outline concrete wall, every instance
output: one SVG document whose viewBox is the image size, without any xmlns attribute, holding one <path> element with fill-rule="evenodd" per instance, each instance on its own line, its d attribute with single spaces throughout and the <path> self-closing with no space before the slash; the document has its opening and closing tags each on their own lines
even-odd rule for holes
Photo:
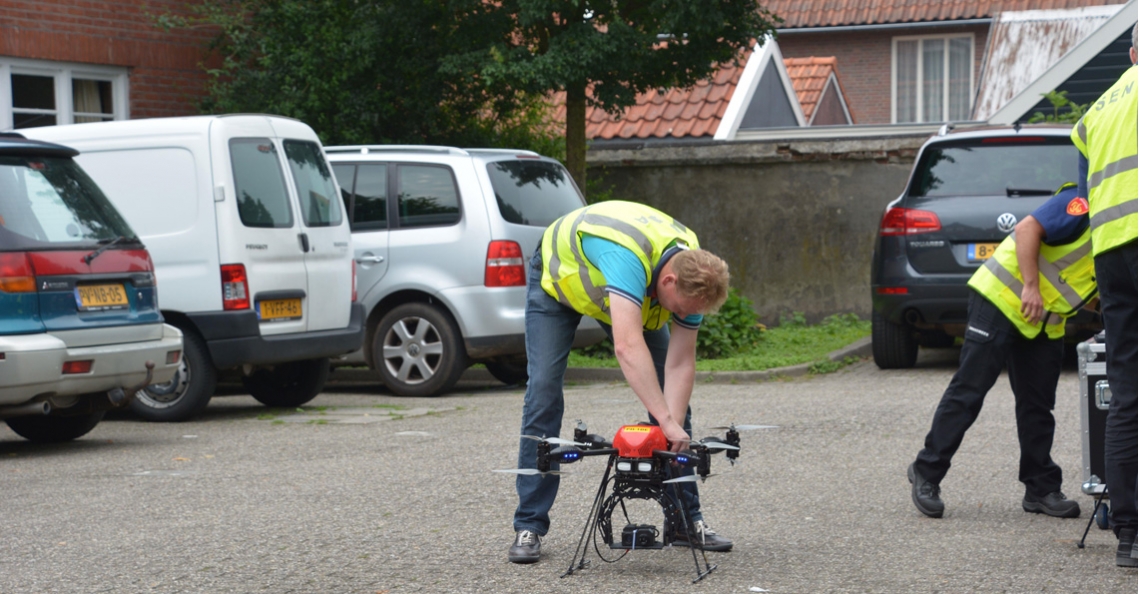
<svg viewBox="0 0 1140 594">
<path fill-rule="evenodd" d="M 901 194 L 917 149 L 927 136 L 849 140 L 732 143 L 616 148 L 588 152 L 589 172 L 612 197 L 646 203 L 672 215 L 697 233 L 703 247 L 723 257 L 730 266 L 733 286 L 753 301 L 757 312 L 765 323 L 777 323 L 781 314 L 802 311 L 811 322 L 837 312 L 855 312 L 865 319 L 870 319 L 870 262 L 878 225 L 886 204 Z"/>
</svg>

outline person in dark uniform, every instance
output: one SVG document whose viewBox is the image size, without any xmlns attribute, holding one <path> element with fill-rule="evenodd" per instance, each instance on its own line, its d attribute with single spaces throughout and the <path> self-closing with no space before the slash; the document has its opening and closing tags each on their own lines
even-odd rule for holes
<svg viewBox="0 0 1140 594">
<path fill-rule="evenodd" d="M 1132 65 L 1090 108 L 1074 128 L 1071 137 L 1081 153 L 1080 170 L 1081 196 L 1088 197 L 1096 273 L 1102 296 L 1102 314 L 1105 330 L 1107 377 L 1112 396 L 1105 426 L 1105 482 L 1110 502 L 1110 523 L 1118 539 L 1116 565 L 1137 568 L 1137 457 L 1138 285 L 1137 280 L 1138 194 L 1137 105 L 1137 29 L 1134 25 L 1130 53 Z"/>
<path fill-rule="evenodd" d="M 985 397 L 1006 365 L 1014 397 L 1020 455 L 1019 480 L 1026 486 L 1022 506 L 1025 511 L 1067 518 L 1080 516 L 1079 504 L 1061 493 L 1062 470 L 1050 457 L 1055 425 L 1053 414 L 1062 361 L 1065 318 L 1094 303 L 1097 291 L 1093 274 L 1087 201 L 1077 195 L 1076 184 L 1066 184 L 1048 201 L 1018 223 L 989 260 L 971 277 L 967 326 L 958 369 L 938 405 L 924 447 L 907 470 L 914 504 L 921 513 L 933 518 L 943 517 L 944 505 L 940 497 L 940 485 L 965 434 L 979 414 Z"/>
</svg>

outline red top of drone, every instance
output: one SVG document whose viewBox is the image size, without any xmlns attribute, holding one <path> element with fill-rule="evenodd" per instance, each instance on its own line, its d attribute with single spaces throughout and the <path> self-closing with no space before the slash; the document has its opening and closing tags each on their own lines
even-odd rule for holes
<svg viewBox="0 0 1140 594">
<path fill-rule="evenodd" d="M 613 440 L 613 446 L 619 450 L 619 457 L 626 458 L 653 458 L 653 450 L 668 450 L 666 437 L 659 426 L 651 425 L 626 425 L 619 429 Z"/>
</svg>

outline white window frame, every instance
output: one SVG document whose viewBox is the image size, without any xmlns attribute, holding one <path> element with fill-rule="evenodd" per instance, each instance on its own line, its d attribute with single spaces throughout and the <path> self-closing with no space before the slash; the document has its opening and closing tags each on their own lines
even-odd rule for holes
<svg viewBox="0 0 1140 594">
<path fill-rule="evenodd" d="M 944 41 L 943 64 L 944 80 L 942 94 L 942 118 L 939 122 L 949 121 L 949 40 L 959 38 L 969 38 L 969 85 L 968 94 L 970 101 L 968 113 L 972 111 L 975 94 L 975 35 L 971 33 L 900 36 L 892 38 L 891 59 L 891 123 L 899 123 L 898 118 L 898 45 L 900 41 L 918 41 L 940 39 Z M 930 123 L 922 121 L 924 104 L 922 87 L 923 75 L 923 65 L 921 57 L 922 43 L 917 43 L 918 51 L 916 58 L 916 122 L 902 122 L 907 124 Z"/>
<path fill-rule="evenodd" d="M 22 74 L 53 77 L 56 106 L 54 112 L 46 111 L 42 113 L 55 113 L 57 125 L 74 123 L 75 117 L 72 83 L 74 79 L 103 81 L 111 83 L 112 92 L 112 120 L 129 120 L 129 81 L 128 68 L 13 58 L 0 56 L 0 131 L 12 131 L 14 124 L 11 78 L 12 74 Z"/>
</svg>

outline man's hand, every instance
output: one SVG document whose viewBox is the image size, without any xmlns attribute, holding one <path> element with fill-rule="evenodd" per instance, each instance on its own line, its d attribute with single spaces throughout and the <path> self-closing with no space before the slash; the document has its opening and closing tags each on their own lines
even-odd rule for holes
<svg viewBox="0 0 1140 594">
<path fill-rule="evenodd" d="M 1033 285 L 1025 284 L 1022 291 L 1021 298 L 1022 303 L 1021 308 L 1021 313 L 1030 325 L 1036 325 L 1043 317 L 1044 313 L 1043 300 L 1039 290 L 1035 282 Z"/>
<path fill-rule="evenodd" d="M 679 452 L 688 449 L 690 441 L 690 437 L 678 423 L 674 419 L 670 419 L 666 422 L 659 421 L 663 432 L 670 445 L 670 451 L 675 452 Z"/>
</svg>

